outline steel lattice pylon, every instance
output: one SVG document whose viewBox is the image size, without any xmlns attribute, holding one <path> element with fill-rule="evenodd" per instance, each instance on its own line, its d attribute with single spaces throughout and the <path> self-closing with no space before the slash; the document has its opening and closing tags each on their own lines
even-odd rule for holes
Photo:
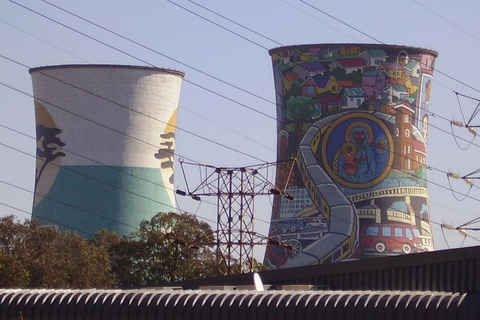
<svg viewBox="0 0 480 320">
<path fill-rule="evenodd" d="M 220 168 L 206 165 L 192 164 L 200 167 L 204 177 L 199 186 L 192 191 L 184 192 L 177 191 L 178 194 L 187 195 L 198 200 L 203 196 L 217 196 L 217 219 L 216 242 L 217 264 L 218 270 L 228 274 L 243 272 L 251 272 L 254 266 L 253 251 L 255 245 L 267 245 L 269 239 L 254 232 L 254 203 L 255 197 L 260 195 L 283 194 L 281 190 L 267 180 L 260 172 L 276 164 L 265 164 L 252 167 L 228 168 Z M 183 170 L 184 162 L 180 162 Z"/>
</svg>

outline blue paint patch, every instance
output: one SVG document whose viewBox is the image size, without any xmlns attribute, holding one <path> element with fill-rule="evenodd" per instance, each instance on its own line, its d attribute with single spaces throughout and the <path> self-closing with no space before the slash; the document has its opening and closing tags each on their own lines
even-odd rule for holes
<svg viewBox="0 0 480 320">
<path fill-rule="evenodd" d="M 32 217 L 45 224 L 55 224 L 62 230 L 76 231 L 84 236 L 91 237 L 98 231 L 105 228 L 114 231 L 121 236 L 137 230 L 141 221 L 148 220 L 159 212 L 170 212 L 176 210 L 168 194 L 172 190 L 167 190 L 163 184 L 161 176 L 161 170 L 150 168 L 124 167 L 78 166 L 65 166 L 60 168 L 54 184 L 45 197 L 38 205 L 34 207 Z"/>
</svg>

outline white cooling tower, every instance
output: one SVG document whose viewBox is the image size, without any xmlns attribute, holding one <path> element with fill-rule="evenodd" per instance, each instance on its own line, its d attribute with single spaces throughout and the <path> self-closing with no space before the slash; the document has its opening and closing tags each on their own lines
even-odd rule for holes
<svg viewBox="0 0 480 320">
<path fill-rule="evenodd" d="M 35 68 L 31 69 L 35 102 L 37 138 L 37 160 L 33 217 L 44 224 L 56 224 L 62 229 L 70 229 L 91 237 L 96 231 L 106 228 L 122 235 L 136 230 L 142 220 L 150 219 L 155 213 L 175 211 L 173 184 L 173 171 L 177 109 L 181 84 L 184 74 L 178 71 L 147 67 L 107 65 L 61 65 Z"/>
</svg>

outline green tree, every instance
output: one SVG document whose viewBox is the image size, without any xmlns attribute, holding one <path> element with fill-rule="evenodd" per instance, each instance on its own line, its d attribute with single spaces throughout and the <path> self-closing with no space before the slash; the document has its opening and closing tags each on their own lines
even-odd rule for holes
<svg viewBox="0 0 480 320">
<path fill-rule="evenodd" d="M 63 233 L 53 226 L 45 226 L 34 220 L 22 223 L 14 220 L 13 216 L 0 218 L 0 286 L 5 287 L 54 288 L 82 288 L 95 287 L 100 288 L 113 286 L 114 282 L 109 257 L 107 253 L 77 234 L 68 232 Z"/>
<path fill-rule="evenodd" d="M 414 174 L 409 178 L 412 180 L 420 186 L 425 187 L 427 186 L 427 170 L 425 166 L 419 166 L 416 170 L 415 168 Z"/>
<path fill-rule="evenodd" d="M 65 267 L 64 272 L 68 287 L 74 288 L 101 287 L 112 287 L 115 283 L 115 278 L 111 271 L 111 261 L 107 252 L 99 248 L 91 241 L 82 237 L 76 233 L 66 232 L 63 237 L 63 250 L 59 249 L 63 256 Z"/>
<path fill-rule="evenodd" d="M 314 100 L 310 97 L 302 96 L 292 97 L 287 101 L 287 106 L 285 112 L 288 119 L 294 121 L 295 127 L 295 132 L 298 136 L 303 134 L 303 125 L 304 121 L 309 120 L 319 115 L 317 106 Z"/>
<path fill-rule="evenodd" d="M 28 271 L 24 268 L 22 258 L 19 253 L 22 240 L 20 236 L 23 230 L 22 225 L 14 220 L 13 216 L 0 218 L 0 287 L 23 287 L 27 286 L 29 278 Z"/>
<path fill-rule="evenodd" d="M 142 221 L 139 230 L 121 238 L 105 230 L 97 233 L 96 240 L 98 246 L 106 248 L 111 257 L 113 270 L 116 275 L 119 286 L 126 287 L 169 282 L 212 276 L 216 274 L 216 262 L 215 255 L 211 249 L 214 235 L 208 223 L 198 221 L 194 215 L 188 214 L 178 214 L 171 212 L 169 213 L 159 213 L 150 220 Z"/>
</svg>

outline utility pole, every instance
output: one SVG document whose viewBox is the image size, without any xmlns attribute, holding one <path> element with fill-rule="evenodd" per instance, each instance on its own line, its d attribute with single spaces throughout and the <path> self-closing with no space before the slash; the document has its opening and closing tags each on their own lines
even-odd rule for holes
<svg viewBox="0 0 480 320">
<path fill-rule="evenodd" d="M 175 191 L 180 195 L 189 196 L 198 201 L 204 196 L 217 196 L 217 219 L 216 242 L 217 270 L 225 270 L 225 274 L 252 272 L 254 267 L 253 251 L 255 245 L 264 245 L 268 244 L 285 245 L 281 243 L 272 243 L 273 240 L 254 232 L 254 201 L 256 196 L 265 195 L 284 195 L 293 201 L 293 198 L 267 180 L 260 172 L 275 164 L 265 164 L 252 167 L 225 168 L 189 163 L 200 167 L 201 171 L 205 173 L 205 177 L 197 187 L 191 191 Z M 183 170 L 184 162 L 180 161 Z"/>
</svg>

